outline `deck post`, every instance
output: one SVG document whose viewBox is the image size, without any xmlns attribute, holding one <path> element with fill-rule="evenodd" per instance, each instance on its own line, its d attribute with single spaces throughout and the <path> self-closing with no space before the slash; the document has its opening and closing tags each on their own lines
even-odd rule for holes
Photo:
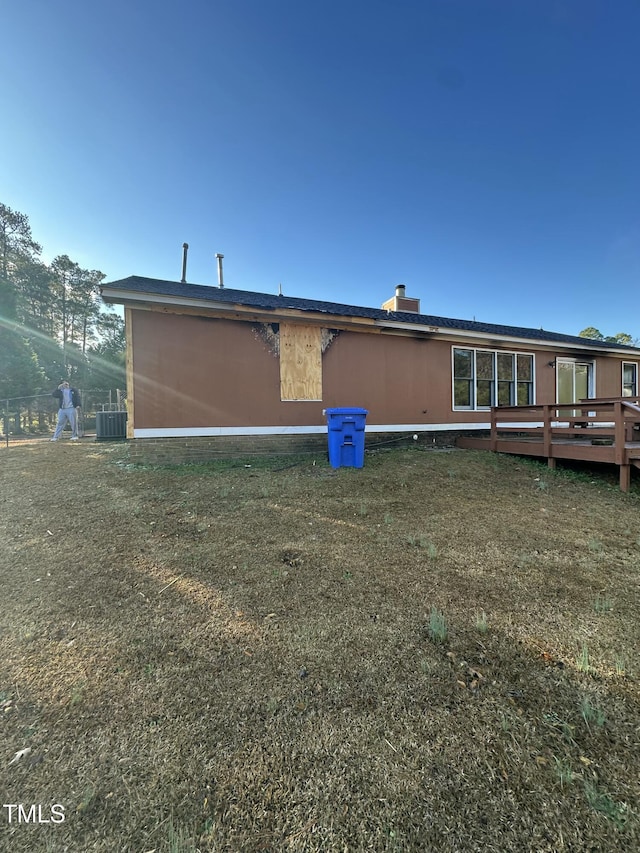
<svg viewBox="0 0 640 853">
<path fill-rule="evenodd" d="M 551 428 L 551 406 L 547 404 L 542 406 L 543 420 L 543 454 L 547 459 L 549 467 L 555 467 L 555 459 L 553 465 L 551 464 L 552 458 L 552 452 L 551 445 L 552 441 Z"/>
<path fill-rule="evenodd" d="M 630 488 L 630 470 L 631 466 L 629 464 L 623 465 L 625 464 L 619 466 L 620 473 L 619 478 L 620 490 L 623 492 L 629 492 Z"/>
<path fill-rule="evenodd" d="M 622 404 L 621 400 L 614 403 L 614 415 L 615 431 L 614 435 L 615 451 L 615 463 L 620 466 L 623 466 L 625 462 L 625 427 Z"/>
</svg>

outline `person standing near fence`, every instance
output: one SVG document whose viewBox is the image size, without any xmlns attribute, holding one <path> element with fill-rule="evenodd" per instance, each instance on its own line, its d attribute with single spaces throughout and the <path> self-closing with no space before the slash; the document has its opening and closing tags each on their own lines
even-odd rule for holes
<svg viewBox="0 0 640 853">
<path fill-rule="evenodd" d="M 51 441 L 57 441 L 62 433 L 67 422 L 69 423 L 72 431 L 71 441 L 78 440 L 78 411 L 81 407 L 81 403 L 79 393 L 77 389 L 71 387 L 69 381 L 63 381 L 51 395 L 55 397 L 59 400 L 59 408 L 57 424 L 54 434 Z"/>
</svg>

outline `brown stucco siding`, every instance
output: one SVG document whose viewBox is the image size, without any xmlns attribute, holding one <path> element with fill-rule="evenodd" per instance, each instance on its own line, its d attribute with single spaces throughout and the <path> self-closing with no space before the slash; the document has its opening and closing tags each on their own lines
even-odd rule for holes
<svg viewBox="0 0 640 853">
<path fill-rule="evenodd" d="M 324 424 L 323 409 L 338 406 L 361 406 L 369 410 L 368 425 L 487 423 L 488 411 L 454 411 L 452 404 L 451 355 L 453 346 L 499 349 L 497 344 L 467 339 L 455 343 L 435 337 L 418 337 L 342 330 L 322 355 L 322 401 L 282 403 L 279 359 L 257 334 L 251 322 L 133 309 L 130 313 L 130 336 L 133 361 L 134 420 L 136 429 L 289 426 L 316 426 Z M 554 403 L 556 370 L 548 364 L 561 354 L 548 347 L 503 344 L 503 350 L 534 353 L 536 403 Z M 621 357 L 602 355 L 596 358 L 596 395 L 613 396 L 621 394 Z"/>
<path fill-rule="evenodd" d="M 603 397 L 618 396 L 622 394 L 622 361 L 636 361 L 633 359 L 625 359 L 614 357 L 609 358 L 600 358 L 597 363 L 596 368 L 596 396 Z"/>
<path fill-rule="evenodd" d="M 535 382 L 535 402 L 539 405 L 556 403 L 556 372 L 554 367 L 550 366 L 550 362 L 554 362 L 556 355 L 551 351 L 545 351 L 541 352 L 535 352 L 534 360 Z"/>
<path fill-rule="evenodd" d="M 428 399 L 428 341 L 378 334 L 363 334 L 343 330 L 324 355 L 323 368 L 323 399 L 325 407 L 348 406 L 360 406 L 369 410 L 368 423 L 424 423 Z"/>
<path fill-rule="evenodd" d="M 416 338 L 383 334 L 363 334 L 352 332 L 342 332 L 324 358 L 324 400 L 327 407 L 352 405 L 366 407 L 369 412 L 367 423 L 371 425 L 473 423 L 487 420 L 487 412 L 452 411 L 451 358 L 451 343 L 433 338 Z"/>
<path fill-rule="evenodd" d="M 132 311 L 132 328 L 134 360 L 135 429 L 169 428 L 301 425 L 320 422 L 322 407 L 317 403 L 280 403 L 279 361 L 256 336 L 251 323 L 205 318 L 148 311 Z"/>
</svg>

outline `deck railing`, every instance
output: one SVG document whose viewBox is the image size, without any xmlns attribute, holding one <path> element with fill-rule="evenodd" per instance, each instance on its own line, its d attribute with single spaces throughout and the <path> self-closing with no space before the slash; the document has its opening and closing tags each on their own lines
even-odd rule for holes
<svg viewBox="0 0 640 853">
<path fill-rule="evenodd" d="M 580 399 L 577 403 L 493 407 L 490 413 L 490 434 L 482 436 L 462 435 L 456 441 L 461 448 L 482 450 L 487 448 L 495 452 L 546 458 L 549 468 L 555 468 L 558 460 L 571 460 L 618 465 L 621 490 L 626 492 L 630 490 L 632 468 L 640 469 L 640 396 Z"/>
<path fill-rule="evenodd" d="M 497 450 L 499 437 L 516 433 L 520 435 L 542 438 L 544 455 L 550 458 L 552 441 L 559 438 L 592 440 L 596 438 L 612 438 L 615 449 L 615 462 L 619 465 L 625 464 L 625 442 L 640 441 L 640 396 L 583 399 L 573 404 L 546 404 L 526 406 L 501 406 L 491 408 L 491 450 Z"/>
</svg>

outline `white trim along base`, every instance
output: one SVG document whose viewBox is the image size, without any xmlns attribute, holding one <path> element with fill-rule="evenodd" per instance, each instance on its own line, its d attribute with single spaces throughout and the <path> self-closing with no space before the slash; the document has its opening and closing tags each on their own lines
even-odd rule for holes
<svg viewBox="0 0 640 853">
<path fill-rule="evenodd" d="M 317 434 L 325 434 L 327 430 L 327 424 L 308 426 L 270 426 L 248 427 L 206 427 L 134 429 L 134 438 L 204 437 L 225 436 L 292 435 Z M 407 432 L 414 433 L 444 431 L 490 430 L 490 423 L 436 423 L 432 424 L 365 424 L 365 433 L 396 433 Z M 522 423 L 512 425 L 528 428 L 542 425 L 535 423 L 528 424 Z"/>
</svg>

